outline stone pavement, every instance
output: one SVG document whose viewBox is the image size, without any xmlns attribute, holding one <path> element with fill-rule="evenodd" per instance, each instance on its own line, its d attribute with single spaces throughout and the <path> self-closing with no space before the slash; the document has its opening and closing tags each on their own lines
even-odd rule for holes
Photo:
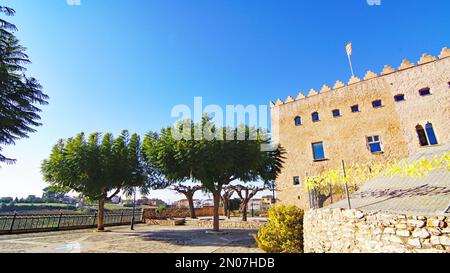
<svg viewBox="0 0 450 273">
<path fill-rule="evenodd" d="M 262 253 L 256 246 L 253 235 L 257 231 L 245 230 L 226 230 L 222 235 L 206 234 L 206 230 L 189 226 L 169 227 L 137 225 L 135 231 L 130 231 L 128 226 L 108 228 L 112 232 L 96 233 L 92 229 L 69 231 L 0 236 L 0 253 Z"/>
</svg>

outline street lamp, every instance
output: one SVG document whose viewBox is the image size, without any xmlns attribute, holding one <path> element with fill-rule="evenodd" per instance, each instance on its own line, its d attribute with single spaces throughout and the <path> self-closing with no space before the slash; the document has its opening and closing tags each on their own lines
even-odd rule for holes
<svg viewBox="0 0 450 273">
<path fill-rule="evenodd" d="M 136 187 L 137 186 L 133 187 L 133 206 L 132 213 L 131 226 L 131 230 L 134 230 L 135 213 L 136 203 Z M 134 172 L 131 174 L 134 176 L 138 173 Z"/>
<path fill-rule="evenodd" d="M 132 213 L 131 226 L 131 230 L 134 230 L 135 213 L 136 203 L 136 187 L 134 187 L 133 194 L 133 206 Z"/>
</svg>

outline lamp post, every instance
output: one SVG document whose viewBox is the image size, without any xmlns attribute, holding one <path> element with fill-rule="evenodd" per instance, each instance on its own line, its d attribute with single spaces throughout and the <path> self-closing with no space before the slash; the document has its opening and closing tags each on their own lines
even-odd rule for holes
<svg viewBox="0 0 450 273">
<path fill-rule="evenodd" d="M 131 230 L 134 230 L 135 213 L 136 203 L 136 187 L 134 187 L 133 194 L 133 206 L 132 213 L 131 226 Z"/>
<path fill-rule="evenodd" d="M 252 206 L 252 219 L 254 216 L 254 204 L 253 200 L 251 204 Z"/>
<path fill-rule="evenodd" d="M 133 187 L 133 206 L 132 213 L 131 226 L 131 230 L 134 230 L 135 213 L 136 203 L 136 187 L 137 186 Z M 134 172 L 131 174 L 134 176 L 138 173 Z"/>
</svg>

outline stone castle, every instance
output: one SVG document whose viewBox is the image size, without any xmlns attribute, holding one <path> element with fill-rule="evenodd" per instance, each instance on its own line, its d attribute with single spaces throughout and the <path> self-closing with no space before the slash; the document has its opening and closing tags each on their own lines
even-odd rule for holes
<svg viewBox="0 0 450 273">
<path fill-rule="evenodd" d="M 283 203 L 296 205 L 305 209 L 310 207 L 308 192 L 304 189 L 304 178 L 312 175 L 316 175 L 330 168 L 338 168 L 343 160 L 349 165 L 355 163 L 388 161 L 404 159 L 411 155 L 434 146 L 450 143 L 450 49 L 444 48 L 438 58 L 425 53 L 416 65 L 405 59 L 397 70 L 386 65 L 380 75 L 368 70 L 363 80 L 353 76 L 347 85 L 338 80 L 332 89 L 325 84 L 319 92 L 312 89 L 306 97 L 301 92 L 297 98 L 289 97 L 285 101 L 279 100 L 275 103 L 271 102 L 272 137 L 275 142 L 281 144 L 286 150 L 286 158 L 283 170 L 277 181 L 277 198 Z"/>
</svg>

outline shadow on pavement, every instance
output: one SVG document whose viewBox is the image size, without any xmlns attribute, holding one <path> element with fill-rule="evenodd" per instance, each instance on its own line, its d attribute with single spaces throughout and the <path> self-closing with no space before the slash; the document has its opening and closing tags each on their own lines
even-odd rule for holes
<svg viewBox="0 0 450 273">
<path fill-rule="evenodd" d="M 199 229 L 195 230 L 167 230 L 151 231 L 129 234 L 129 236 L 138 237 L 144 240 L 164 242 L 184 246 L 213 246 L 252 247 L 256 247 L 256 243 L 253 236 L 257 232 L 252 230 L 240 230 L 236 229 L 232 230 L 223 230 L 221 234 L 211 234 L 207 233 L 208 229 Z"/>
</svg>

